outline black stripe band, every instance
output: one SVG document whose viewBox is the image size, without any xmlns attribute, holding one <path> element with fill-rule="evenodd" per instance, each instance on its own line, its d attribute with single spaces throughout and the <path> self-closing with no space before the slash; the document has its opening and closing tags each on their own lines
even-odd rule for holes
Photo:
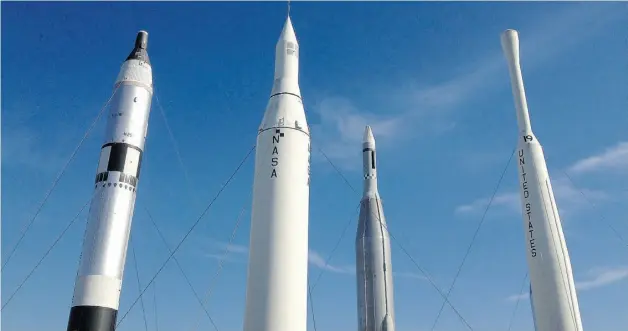
<svg viewBox="0 0 628 331">
<path fill-rule="evenodd" d="M 106 169 L 108 171 L 114 171 L 123 172 L 126 161 L 127 156 L 127 152 L 129 148 L 135 149 L 139 152 L 137 170 L 136 177 L 139 178 L 140 177 L 141 167 L 143 155 L 143 151 L 138 147 L 130 144 L 117 142 L 114 142 L 105 144 L 102 148 L 111 147 L 109 157 Z"/>
<path fill-rule="evenodd" d="M 141 153 L 143 153 L 142 149 L 141 149 L 138 147 L 137 146 L 126 143 L 120 142 L 111 142 L 103 145 L 102 145 L 101 149 L 109 146 L 120 145 L 124 145 L 128 147 L 136 150 L 140 152 Z"/>
<path fill-rule="evenodd" d="M 67 327 L 67 331 L 114 331 L 118 311 L 112 308 L 92 306 L 73 306 L 71 310 Z"/>
<path fill-rule="evenodd" d="M 300 99 L 302 99 L 301 96 L 298 95 L 293 93 L 287 92 L 281 92 L 274 94 L 269 97 L 272 98 L 275 96 L 282 95 L 282 94 L 295 96 L 296 97 Z"/>
<path fill-rule="evenodd" d="M 302 130 L 294 127 L 276 126 L 277 127 L 272 127 L 264 129 L 258 131 L 258 135 L 265 131 L 269 130 L 282 129 L 288 129 L 297 131 L 301 132 L 305 134 L 309 137 L 310 135 L 309 133 Z"/>
</svg>

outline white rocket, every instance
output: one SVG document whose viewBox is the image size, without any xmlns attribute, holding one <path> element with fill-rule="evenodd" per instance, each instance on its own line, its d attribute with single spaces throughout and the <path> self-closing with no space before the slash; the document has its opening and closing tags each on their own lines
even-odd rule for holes
<svg viewBox="0 0 628 331">
<path fill-rule="evenodd" d="M 78 275 L 76 280 L 72 305 L 67 331 L 114 331 L 118 309 L 124 269 L 142 157 L 146 136 L 153 92 L 152 70 L 147 51 L 148 33 L 140 30 L 136 38 L 134 49 L 123 63 L 115 84 L 116 90 L 111 102 L 107 125 L 105 142 L 101 149 L 100 157 L 95 180 L 95 193 L 91 203 L 86 234 L 84 240 Z"/>
<path fill-rule="evenodd" d="M 576 292 L 572 272 L 571 265 L 559 215 L 550 181 L 542 148 L 531 129 L 519 59 L 519 44 L 518 35 L 515 30 L 506 30 L 501 37 L 502 47 L 508 62 L 519 128 L 517 159 L 520 187 L 527 256 L 531 286 L 530 290 L 536 331 L 581 331 L 582 327 Z"/>
<path fill-rule="evenodd" d="M 358 311 L 358 331 L 394 331 L 394 319 L 393 286 L 390 241 L 382 206 L 377 187 L 376 148 L 371 128 L 366 126 L 362 147 L 363 161 L 364 186 L 363 197 L 361 202 L 356 241 L 356 264 Z"/>
<path fill-rule="evenodd" d="M 244 331 L 305 331 L 307 326 L 308 229 L 309 195 L 310 136 L 298 83 L 299 57 L 299 47 L 291 21 L 288 16 L 276 46 L 274 83 L 263 119 L 258 131 L 255 164 L 245 313 L 244 320 Z"/>
</svg>

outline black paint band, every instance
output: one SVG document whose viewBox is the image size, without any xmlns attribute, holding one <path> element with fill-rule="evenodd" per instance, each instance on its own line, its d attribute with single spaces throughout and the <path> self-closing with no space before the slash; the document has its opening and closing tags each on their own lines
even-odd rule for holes
<svg viewBox="0 0 628 331">
<path fill-rule="evenodd" d="M 103 145 L 101 149 L 108 147 L 111 147 L 109 158 L 106 170 L 109 171 L 114 171 L 123 172 L 128 150 L 129 148 L 137 150 L 139 153 L 139 157 L 136 177 L 139 178 L 140 176 L 141 166 L 143 154 L 143 151 L 138 147 L 130 144 L 117 142 L 111 142 Z"/>
<path fill-rule="evenodd" d="M 297 97 L 297 98 L 302 99 L 301 96 L 298 95 L 293 93 L 287 92 L 281 92 L 274 94 L 269 97 L 272 98 L 276 96 L 285 94 L 286 95 L 291 95 Z"/>
<path fill-rule="evenodd" d="M 73 306 L 71 310 L 67 327 L 67 331 L 114 331 L 118 311 L 111 308 L 92 306 Z"/>
</svg>

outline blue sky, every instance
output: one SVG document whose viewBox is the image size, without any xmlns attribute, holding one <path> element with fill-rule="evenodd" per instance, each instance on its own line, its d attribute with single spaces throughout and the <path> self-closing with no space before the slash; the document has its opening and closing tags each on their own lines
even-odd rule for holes
<svg viewBox="0 0 628 331">
<path fill-rule="evenodd" d="M 505 59 L 501 52 L 499 33 L 510 27 L 520 31 L 523 70 L 533 128 L 543 144 L 573 263 L 584 327 L 589 330 L 620 331 L 627 325 L 628 251 L 607 224 L 627 238 L 628 159 L 626 67 L 625 18 L 628 7 L 620 3 L 292 3 L 292 18 L 300 44 L 300 82 L 313 139 L 310 215 L 310 280 L 323 273 L 313 292 L 317 330 L 353 330 L 357 324 L 353 247 L 361 183 L 360 142 L 364 125 L 372 125 L 378 146 L 380 191 L 393 240 L 397 331 L 429 330 L 443 301 L 400 248 L 401 244 L 444 290 L 450 284 L 517 139 L 516 120 Z M 61 168 L 112 91 L 112 84 L 138 30 L 149 30 L 149 52 L 154 69 L 155 93 L 132 232 L 143 287 L 169 255 L 146 213 L 148 209 L 172 247 L 178 243 L 253 144 L 272 85 L 274 48 L 286 15 L 285 3 L 6 3 L 2 3 L 2 255 L 4 260 Z M 510 165 L 450 299 L 453 305 L 476 330 L 507 330 L 526 269 L 515 165 Z M 203 295 L 211 288 L 209 311 L 221 331 L 242 330 L 253 163 L 250 158 L 176 255 L 197 291 Z M 58 330 L 66 327 L 87 211 L 80 218 L 2 313 L 4 331 Z M 3 303 L 90 196 L 105 123 L 100 121 L 83 145 L 2 275 Z M 155 282 L 159 330 L 212 328 L 179 271 L 171 261 Z M 119 314 L 126 312 L 139 293 L 132 256 L 129 251 Z M 523 297 L 515 313 L 512 331 L 533 330 L 529 301 Z M 436 330 L 466 330 L 452 310 L 446 306 Z M 121 331 L 145 329 L 139 303 L 121 325 Z M 218 262 L 241 213 L 242 219 L 222 269 L 216 278 Z M 148 289 L 145 304 L 149 328 L 155 329 L 153 289 Z M 352 191 L 321 153 L 322 149 L 358 192 Z M 328 266 L 323 263 L 341 238 Z"/>
</svg>

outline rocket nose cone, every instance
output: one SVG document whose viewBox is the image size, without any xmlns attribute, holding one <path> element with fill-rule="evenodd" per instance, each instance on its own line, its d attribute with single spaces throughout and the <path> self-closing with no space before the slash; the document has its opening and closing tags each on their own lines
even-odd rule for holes
<svg viewBox="0 0 628 331">
<path fill-rule="evenodd" d="M 502 40 L 507 39 L 509 39 L 518 38 L 518 34 L 517 30 L 511 29 L 506 29 L 502 34 Z"/>
<path fill-rule="evenodd" d="M 279 39 L 282 40 L 286 40 L 295 42 L 297 41 L 296 36 L 291 20 L 292 19 L 288 16 L 285 23 Z"/>
<path fill-rule="evenodd" d="M 518 32 L 512 29 L 508 29 L 503 32 L 501 36 L 501 40 L 502 48 L 504 52 L 509 59 L 514 59 L 516 60 L 518 56 L 519 44 Z"/>
<path fill-rule="evenodd" d="M 367 125 L 364 132 L 363 141 L 365 143 L 373 143 L 375 142 L 373 134 L 370 126 L 368 125 Z"/>
<path fill-rule="evenodd" d="M 131 60 L 140 60 L 150 64 L 150 62 L 147 51 L 148 35 L 147 31 L 142 30 L 137 33 L 134 48 L 126 59 L 126 61 Z"/>
<path fill-rule="evenodd" d="M 146 50 L 147 49 L 148 37 L 148 32 L 144 30 L 142 30 L 138 32 L 135 43 L 135 47 L 138 48 Z"/>
</svg>

